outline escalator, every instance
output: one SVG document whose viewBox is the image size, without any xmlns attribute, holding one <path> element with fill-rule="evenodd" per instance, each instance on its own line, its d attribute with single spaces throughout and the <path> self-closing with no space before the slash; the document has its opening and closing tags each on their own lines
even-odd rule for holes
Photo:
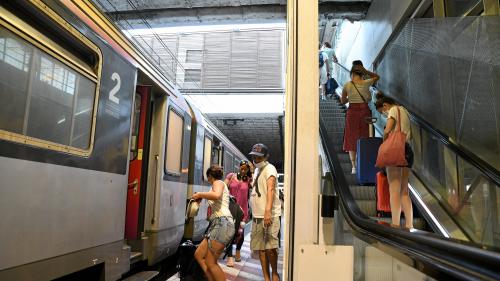
<svg viewBox="0 0 500 281">
<path fill-rule="evenodd" d="M 500 244 L 498 226 L 500 217 L 497 206 L 500 201 L 500 183 L 498 171 L 448 141 L 445 136 L 417 116 L 412 114 L 412 132 L 416 132 L 414 147 L 416 160 L 410 179 L 410 190 L 415 212 L 414 226 L 415 230 L 408 232 L 389 227 L 390 218 L 377 216 L 376 207 L 376 192 L 374 186 L 361 186 L 357 184 L 354 175 L 349 174 L 351 170 L 349 156 L 342 151 L 342 144 L 346 109 L 335 99 L 320 101 L 320 135 L 329 172 L 324 180 L 332 183 L 334 192 L 340 199 L 340 209 L 335 218 L 335 244 L 353 245 L 355 253 L 354 280 L 429 280 L 433 278 L 439 280 L 500 280 Z M 414 278 L 397 278 L 396 268 L 407 267 Z M 385 271 L 380 269 L 380 262 L 387 259 L 390 268 Z M 437 155 L 444 155 L 440 161 L 434 161 Z M 441 174 L 447 179 L 444 183 Z M 379 123 L 378 128 L 384 125 Z"/>
</svg>

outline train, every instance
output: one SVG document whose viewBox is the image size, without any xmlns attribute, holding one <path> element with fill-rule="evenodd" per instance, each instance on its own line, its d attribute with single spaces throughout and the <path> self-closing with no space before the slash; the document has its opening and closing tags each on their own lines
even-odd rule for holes
<svg viewBox="0 0 500 281">
<path fill-rule="evenodd" d="M 240 160 L 247 159 L 197 108 L 182 95 L 177 87 L 163 75 L 93 3 L 87 0 L 72 1 L 12 0 L 0 3 L 0 99 L 3 105 L 0 116 L 0 280 L 50 280 L 54 279 L 117 280 L 128 274 L 135 261 L 154 265 L 175 254 L 182 240 L 200 241 L 207 227 L 207 203 L 203 202 L 195 219 L 186 218 L 186 205 L 193 192 L 208 191 L 210 187 L 203 173 L 211 165 L 222 165 L 226 172 L 236 171 Z"/>
</svg>

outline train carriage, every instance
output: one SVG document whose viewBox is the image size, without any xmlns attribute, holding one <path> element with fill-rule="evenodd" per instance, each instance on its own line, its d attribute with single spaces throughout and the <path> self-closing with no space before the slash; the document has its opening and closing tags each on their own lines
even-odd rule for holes
<svg viewBox="0 0 500 281">
<path fill-rule="evenodd" d="M 17 0 L 2 2 L 0 9 L 0 99 L 4 105 L 0 117 L 0 177 L 2 181 L 0 192 L 0 249 L 0 280 L 46 280 L 69 276 L 87 279 L 116 280 L 127 274 L 133 262 L 143 260 L 152 265 L 175 253 L 183 238 L 200 240 L 206 226 L 206 203 L 190 228 L 185 216 L 186 203 L 192 192 L 210 188 L 202 176 L 207 165 L 218 164 L 233 169 L 235 161 L 245 157 L 196 108 L 188 103 L 174 86 L 162 76 L 134 46 L 88 1 L 61 1 Z"/>
</svg>

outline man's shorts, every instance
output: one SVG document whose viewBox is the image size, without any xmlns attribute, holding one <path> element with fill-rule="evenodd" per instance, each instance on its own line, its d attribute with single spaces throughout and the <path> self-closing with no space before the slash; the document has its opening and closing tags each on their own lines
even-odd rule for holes
<svg viewBox="0 0 500 281">
<path fill-rule="evenodd" d="M 211 249 L 211 241 L 214 240 L 223 244 L 226 246 L 231 242 L 233 238 L 235 233 L 235 229 L 233 219 L 230 217 L 218 217 L 211 220 L 209 228 L 207 232 L 206 237 L 208 240 L 208 244 Z"/>
<path fill-rule="evenodd" d="M 273 217 L 272 220 L 272 224 L 266 228 L 264 226 L 264 220 L 261 218 L 253 218 L 252 222 L 252 226 L 251 239 L 250 246 L 252 251 L 260 250 L 273 249 L 277 249 L 279 246 L 279 239 L 278 235 L 280 230 L 280 221 L 279 217 Z"/>
</svg>

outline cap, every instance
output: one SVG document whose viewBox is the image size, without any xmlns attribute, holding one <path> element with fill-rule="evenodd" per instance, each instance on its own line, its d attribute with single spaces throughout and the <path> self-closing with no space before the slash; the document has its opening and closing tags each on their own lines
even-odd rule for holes
<svg viewBox="0 0 500 281">
<path fill-rule="evenodd" d="M 252 148 L 252 151 L 248 154 L 251 155 L 260 156 L 264 156 L 268 155 L 268 147 L 261 143 L 257 143 L 259 144 L 255 144 Z"/>
<path fill-rule="evenodd" d="M 186 213 L 187 218 L 193 218 L 197 215 L 199 208 L 199 203 L 192 199 L 191 199 L 188 204 L 187 209 L 187 215 Z"/>
</svg>

